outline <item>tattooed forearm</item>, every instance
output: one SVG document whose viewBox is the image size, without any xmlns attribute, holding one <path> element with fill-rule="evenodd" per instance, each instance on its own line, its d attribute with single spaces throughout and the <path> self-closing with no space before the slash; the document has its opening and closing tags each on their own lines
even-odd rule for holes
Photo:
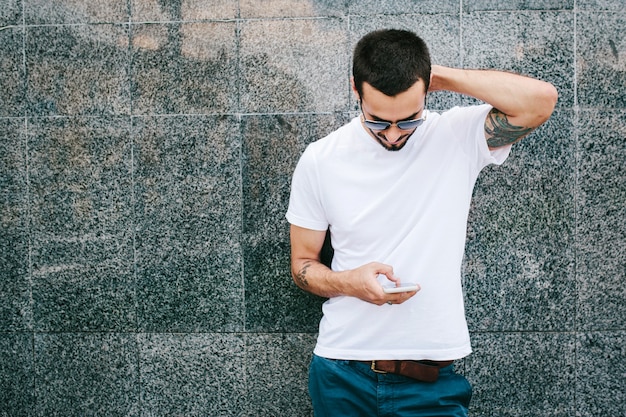
<svg viewBox="0 0 626 417">
<path fill-rule="evenodd" d="M 497 109 L 493 108 L 488 115 L 485 125 L 485 130 L 487 137 L 487 143 L 490 148 L 495 148 L 511 144 L 521 139 L 525 136 L 532 132 L 533 128 L 527 128 L 510 124 L 506 115 Z"/>
<path fill-rule="evenodd" d="M 301 287 L 307 287 L 309 284 L 307 279 L 306 278 L 307 269 L 312 265 L 312 261 L 306 261 L 303 265 L 300 271 L 296 274 L 296 278 L 299 283 Z"/>
</svg>

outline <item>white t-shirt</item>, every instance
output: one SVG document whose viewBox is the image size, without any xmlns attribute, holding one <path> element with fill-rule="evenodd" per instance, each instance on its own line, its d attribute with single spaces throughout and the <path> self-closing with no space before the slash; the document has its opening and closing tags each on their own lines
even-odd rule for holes
<svg viewBox="0 0 626 417">
<path fill-rule="evenodd" d="M 402 150 L 387 151 L 370 136 L 357 118 L 324 138 L 309 145 L 301 157 L 294 173 L 287 217 L 289 222 L 300 227 L 321 231 L 330 229 L 334 255 L 331 268 L 336 271 L 349 270 L 373 261 L 391 265 L 395 275 L 405 282 L 418 282 L 422 290 L 403 304 L 378 306 L 353 297 L 339 296 L 324 302 L 315 354 L 326 358 L 359 360 L 414 359 L 448 360 L 464 357 L 471 352 L 461 285 L 461 265 L 465 244 L 467 220 L 474 184 L 481 169 L 490 163 L 501 164 L 509 154 L 510 146 L 489 151 L 484 135 L 484 121 L 492 106 L 482 105 L 462 108 L 456 107 L 442 114 L 428 112 L 425 123 L 416 130 Z M 379 278 L 381 283 L 390 283 L 382 274 Z"/>
</svg>

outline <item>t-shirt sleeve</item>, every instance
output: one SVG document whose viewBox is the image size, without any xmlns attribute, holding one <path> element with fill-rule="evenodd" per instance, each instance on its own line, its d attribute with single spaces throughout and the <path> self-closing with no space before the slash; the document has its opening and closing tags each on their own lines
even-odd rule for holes
<svg viewBox="0 0 626 417">
<path fill-rule="evenodd" d="M 486 166 L 492 164 L 501 165 L 507 158 L 511 149 L 511 145 L 500 147 L 492 150 L 488 147 L 484 132 L 484 126 L 487 115 L 493 107 L 487 103 L 482 105 L 467 107 L 457 107 L 450 110 L 448 115 L 450 122 L 455 130 L 463 130 L 468 129 L 465 145 L 466 151 L 472 160 L 476 161 L 476 170 L 479 171 Z"/>
<path fill-rule="evenodd" d="M 287 220 L 293 225 L 313 230 L 324 231 L 328 229 L 328 222 L 323 209 L 321 191 L 314 152 L 309 145 L 301 157 L 297 165 L 292 178 L 290 196 L 288 209 L 286 215 Z"/>
</svg>

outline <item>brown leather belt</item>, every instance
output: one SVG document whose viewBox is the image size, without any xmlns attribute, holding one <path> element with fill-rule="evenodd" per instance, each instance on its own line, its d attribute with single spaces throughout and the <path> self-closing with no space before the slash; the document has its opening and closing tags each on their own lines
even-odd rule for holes
<svg viewBox="0 0 626 417">
<path fill-rule="evenodd" d="M 453 360 L 443 361 L 419 360 L 421 361 L 403 360 L 374 360 L 370 361 L 360 361 L 370 364 L 371 370 L 377 373 L 390 373 L 400 375 L 424 382 L 436 382 L 438 378 L 440 368 L 448 366 L 454 362 Z"/>
</svg>

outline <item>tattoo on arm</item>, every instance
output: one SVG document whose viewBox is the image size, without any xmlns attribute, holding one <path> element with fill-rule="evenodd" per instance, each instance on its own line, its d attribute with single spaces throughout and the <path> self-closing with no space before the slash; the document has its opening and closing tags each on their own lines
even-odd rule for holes
<svg viewBox="0 0 626 417">
<path fill-rule="evenodd" d="M 312 261 L 306 261 L 303 265 L 301 269 L 297 274 L 296 277 L 298 281 L 301 285 L 305 287 L 309 285 L 308 281 L 306 278 L 306 273 L 308 268 L 312 265 Z"/>
<path fill-rule="evenodd" d="M 487 136 L 487 143 L 490 148 L 495 148 L 511 144 L 516 142 L 534 130 L 535 129 L 525 127 L 512 125 L 508 120 L 507 115 L 503 113 L 495 108 L 493 108 L 488 115 L 485 124 L 485 132 Z"/>
</svg>

